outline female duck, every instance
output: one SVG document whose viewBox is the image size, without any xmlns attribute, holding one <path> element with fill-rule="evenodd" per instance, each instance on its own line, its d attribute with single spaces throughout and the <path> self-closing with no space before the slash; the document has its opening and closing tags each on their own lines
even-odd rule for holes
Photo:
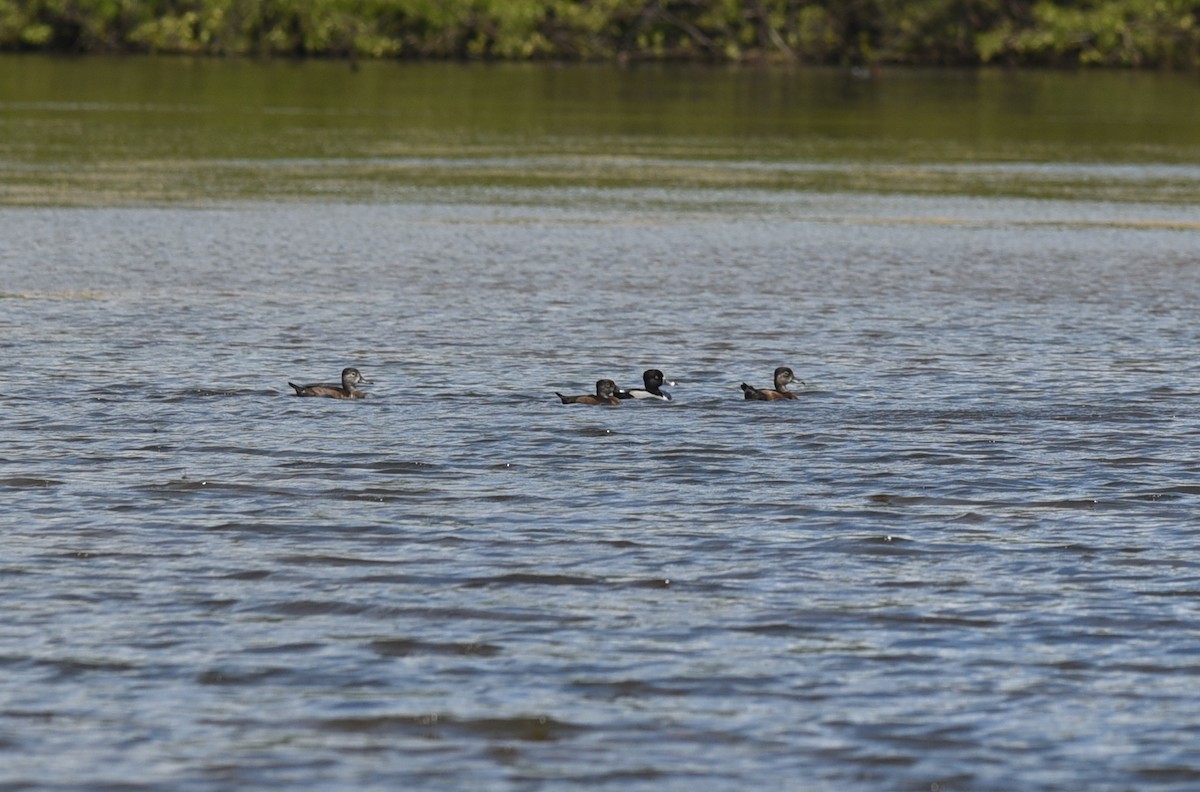
<svg viewBox="0 0 1200 792">
<path fill-rule="evenodd" d="M 796 394 L 787 390 L 787 385 L 792 382 L 797 381 L 792 370 L 787 367 L 777 367 L 774 372 L 774 389 L 764 389 L 755 388 L 745 383 L 740 384 L 746 400 L 761 400 L 766 401 L 792 399 L 797 399 Z"/>
<path fill-rule="evenodd" d="M 644 388 L 618 389 L 615 394 L 619 399 L 652 399 L 668 401 L 672 398 L 669 393 L 661 390 L 663 383 L 673 385 L 675 382 L 666 382 L 662 370 L 652 369 L 643 372 Z"/>
<path fill-rule="evenodd" d="M 575 396 L 565 396 L 561 393 L 555 392 L 564 404 L 613 405 L 620 405 L 620 400 L 615 396 L 616 384 L 612 379 L 602 379 L 597 381 L 595 395 L 586 394 Z"/>
<path fill-rule="evenodd" d="M 356 368 L 349 367 L 344 369 L 341 374 L 341 385 L 329 384 L 316 384 L 298 385 L 291 382 L 287 383 L 295 390 L 297 396 L 303 396 L 326 397 L 342 399 L 358 399 L 365 398 L 367 394 L 363 391 L 357 389 L 353 386 L 360 384 L 370 384 Z"/>
</svg>

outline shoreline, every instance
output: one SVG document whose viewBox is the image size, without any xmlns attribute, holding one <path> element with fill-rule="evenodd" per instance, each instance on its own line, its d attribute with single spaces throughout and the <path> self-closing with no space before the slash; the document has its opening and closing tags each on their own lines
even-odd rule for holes
<svg viewBox="0 0 1200 792">
<path fill-rule="evenodd" d="M 1148 0 L 1116 0 L 1100 6 L 1048 0 L 999 8 L 986 3 L 886 2 L 851 4 L 769 0 L 733 5 L 702 0 L 611 0 L 601 5 L 558 0 L 480 0 L 434 4 L 399 2 L 374 7 L 355 0 L 331 0 L 317 4 L 282 0 L 266 5 L 210 0 L 156 3 L 153 9 L 113 4 L 83 11 L 47 0 L 35 0 L 11 7 L 0 25 L 0 54 L 117 55 L 157 54 L 174 56 L 417 61 L 598 63 L 621 66 L 654 63 L 841 67 L 869 73 L 878 68 L 933 67 L 1101 68 L 1194 71 L 1200 69 L 1200 28 L 1193 8 L 1171 7 Z"/>
</svg>

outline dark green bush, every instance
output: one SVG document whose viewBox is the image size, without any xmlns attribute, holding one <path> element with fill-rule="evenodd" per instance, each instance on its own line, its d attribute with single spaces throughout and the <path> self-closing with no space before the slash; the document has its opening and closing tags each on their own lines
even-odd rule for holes
<svg viewBox="0 0 1200 792">
<path fill-rule="evenodd" d="M 215 55 L 240 54 L 322 57 L 593 60 L 682 59 L 724 62 L 763 61 L 869 65 L 883 63 L 975 65 L 985 63 L 1191 68 L 1200 65 L 1200 0 L 715 0 L 274 0 L 0 0 L 0 49 L 11 51 L 104 52 L 153 52 Z"/>
</svg>

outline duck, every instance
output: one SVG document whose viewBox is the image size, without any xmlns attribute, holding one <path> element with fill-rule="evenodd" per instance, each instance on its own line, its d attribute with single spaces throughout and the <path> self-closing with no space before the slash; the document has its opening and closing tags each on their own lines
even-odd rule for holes
<svg viewBox="0 0 1200 792">
<path fill-rule="evenodd" d="M 372 384 L 364 378 L 357 368 L 347 367 L 341 372 L 341 385 L 324 383 L 314 384 L 298 385 L 289 381 L 289 386 L 293 388 L 296 396 L 309 397 L 327 397 L 341 399 L 361 399 L 367 396 L 365 392 L 357 389 L 353 386 L 360 384 Z"/>
<path fill-rule="evenodd" d="M 651 369 L 643 372 L 644 388 L 618 389 L 615 394 L 618 399 L 633 399 L 638 400 L 647 399 L 668 401 L 672 399 L 670 393 L 660 390 L 663 384 L 675 385 L 675 382 L 665 381 L 663 371 L 656 369 Z"/>
<path fill-rule="evenodd" d="M 775 369 L 774 374 L 774 389 L 762 388 L 756 388 L 743 382 L 741 386 L 745 400 L 759 400 L 766 401 L 792 399 L 797 399 L 796 394 L 787 390 L 787 385 L 792 382 L 799 382 L 795 377 L 791 368 L 782 366 Z"/>
<path fill-rule="evenodd" d="M 559 392 L 554 393 L 561 399 L 563 404 L 613 405 L 620 405 L 620 400 L 615 394 L 617 388 L 615 382 L 610 379 L 601 379 L 596 382 L 596 395 L 587 394 L 574 396 L 565 396 Z"/>
</svg>

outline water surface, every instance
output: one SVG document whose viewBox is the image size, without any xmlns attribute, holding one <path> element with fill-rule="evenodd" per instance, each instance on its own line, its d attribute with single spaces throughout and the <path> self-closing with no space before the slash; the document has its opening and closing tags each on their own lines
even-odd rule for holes
<svg viewBox="0 0 1200 792">
<path fill-rule="evenodd" d="M 341 62 L 265 62 L 176 58 L 57 59 L 7 56 L 0 66 L 0 204 L 71 205 L 295 197 L 404 200 L 411 192 L 452 185 L 738 188 L 1038 197 L 1182 203 L 1200 203 L 1200 89 L 1193 75 L 1121 72 L 889 71 L 869 81 L 831 70 L 673 67 L 621 68 L 582 66 L 364 63 L 353 69 Z"/>
<path fill-rule="evenodd" d="M 640 130 L 662 150 L 634 155 L 587 133 L 532 129 L 527 148 L 489 121 L 475 155 L 434 151 L 453 124 L 399 114 L 380 131 L 376 103 L 303 83 L 334 65 L 170 62 L 149 76 L 124 60 L 42 64 L 50 72 L 86 63 L 127 92 L 78 107 L 87 69 L 35 99 L 5 95 L 5 123 L 80 123 L 56 156 L 49 134 L 4 149 L 6 174 L 28 173 L 0 208 L 0 444 L 0 599 L 0 787 L 16 789 L 429 788 L 1192 789 L 1200 778 L 1198 505 L 1200 237 L 1193 204 L 1160 193 L 1162 183 L 1195 190 L 1194 141 L 1173 129 L 1155 157 L 1100 158 L 1125 133 L 1102 124 L 1080 157 L 958 158 L 949 143 L 917 170 L 951 175 L 934 190 L 869 190 L 844 175 L 910 167 L 905 157 L 805 156 L 806 132 L 775 162 L 698 121 L 708 152 L 676 126 Z M 180 169 L 145 187 L 146 163 L 170 156 L 161 132 L 134 138 L 119 107 L 166 102 L 182 107 L 228 105 L 249 119 L 241 145 L 147 113 L 178 135 Z M 552 392 L 587 392 L 599 376 L 632 385 L 651 366 L 677 381 L 672 403 L 563 407 Z M 258 138 L 265 108 L 304 105 L 352 150 L 320 152 L 321 135 L 281 135 L 273 152 Z M 286 381 L 332 380 L 348 364 L 375 381 L 363 402 L 294 398 Z M 764 384 L 782 363 L 806 381 L 794 403 L 745 403 L 738 383 Z M 266 100 L 249 102 L 211 87 L 223 69 L 253 75 Z M 759 184 L 742 172 L 823 172 L 832 183 Z M 701 98 L 748 73 L 685 72 Z M 488 96 L 496 70 L 437 67 L 467 85 Z M 371 186 L 339 173 L 342 186 L 322 195 L 314 173 L 382 172 Z M 529 69 L 530 81 L 597 79 L 595 70 Z M 1038 181 L 1058 178 L 1094 188 L 1056 199 Z M 110 122 L 112 148 L 75 153 Z M 622 113 L 660 119 L 661 106 L 639 98 Z M 985 170 L 1027 186 L 987 193 Z M 616 126 L 611 105 L 599 101 L 594 128 Z M 896 101 L 891 83 L 850 87 Z M 428 137 L 411 159 L 387 146 Z M 450 102 L 438 113 L 468 117 L 474 104 Z M 1058 150 L 1040 126 L 1032 150 Z M 1193 113 L 1167 102 L 1148 114 Z M 984 102 L 974 112 L 1020 113 Z"/>
</svg>

